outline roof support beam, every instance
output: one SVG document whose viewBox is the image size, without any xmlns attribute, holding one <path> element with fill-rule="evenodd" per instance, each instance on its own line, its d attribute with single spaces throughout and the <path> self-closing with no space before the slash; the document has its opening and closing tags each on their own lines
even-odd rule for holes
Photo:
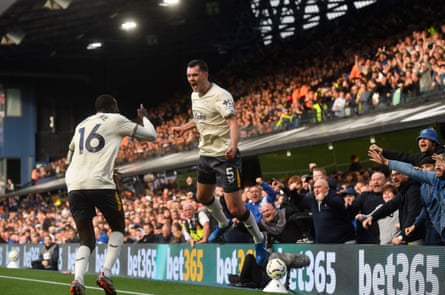
<svg viewBox="0 0 445 295">
<path fill-rule="evenodd" d="M 0 16 L 13 4 L 18 0 L 3 0 L 1 1 L 0 2 Z"/>
</svg>

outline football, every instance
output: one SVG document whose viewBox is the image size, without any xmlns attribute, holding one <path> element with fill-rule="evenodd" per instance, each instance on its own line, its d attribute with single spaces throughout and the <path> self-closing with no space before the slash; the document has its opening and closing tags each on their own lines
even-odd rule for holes
<svg viewBox="0 0 445 295">
<path fill-rule="evenodd" d="M 279 258 L 276 258 L 269 260 L 266 267 L 266 272 L 268 276 L 272 279 L 274 279 L 278 280 L 284 277 L 287 271 L 287 267 L 285 263 L 280 259 Z"/>
<path fill-rule="evenodd" d="M 18 257 L 18 252 L 14 250 L 13 250 L 9 252 L 8 257 L 10 261 L 17 261 Z"/>
</svg>

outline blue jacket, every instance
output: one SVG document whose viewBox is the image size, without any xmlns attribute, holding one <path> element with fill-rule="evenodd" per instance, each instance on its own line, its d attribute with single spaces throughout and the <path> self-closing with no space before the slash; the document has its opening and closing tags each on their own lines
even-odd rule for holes
<svg viewBox="0 0 445 295">
<path fill-rule="evenodd" d="M 312 194 L 298 195 L 298 192 L 292 191 L 289 193 L 294 194 L 294 199 L 298 200 L 298 207 L 311 209 L 315 234 L 315 243 L 344 243 L 355 239 L 355 232 L 351 218 L 346 209 L 343 198 L 336 194 L 335 190 L 329 189 L 329 192 L 319 206 L 318 202 Z"/>
<path fill-rule="evenodd" d="M 267 194 L 267 196 L 263 198 L 258 202 L 256 203 L 250 202 L 250 201 L 245 204 L 245 206 L 254 216 L 257 223 L 262 219 L 261 206 L 263 202 L 267 202 L 273 204 L 277 199 L 277 195 L 273 188 L 266 183 L 267 182 L 263 182 L 262 181 L 261 186 L 263 189 Z"/>
<path fill-rule="evenodd" d="M 421 192 L 421 199 L 423 207 L 421 210 L 414 223 L 416 229 L 420 227 L 424 227 L 425 229 L 424 245 L 442 245 L 443 243 L 439 230 L 431 220 L 431 216 L 440 216 L 440 204 L 436 198 L 432 199 L 434 187 L 427 183 L 422 183 L 420 190 Z"/>
<path fill-rule="evenodd" d="M 424 183 L 431 185 L 432 193 L 423 192 L 421 196 L 426 198 L 426 203 L 430 205 L 425 209 L 427 209 L 432 223 L 437 232 L 441 235 L 442 239 L 445 239 L 445 181 L 436 176 L 435 172 L 431 171 L 424 171 L 415 169 L 411 164 L 409 164 L 397 161 L 389 160 L 388 167 L 401 173 L 409 176 L 412 178 Z M 427 196 L 430 197 L 429 201 Z"/>
</svg>

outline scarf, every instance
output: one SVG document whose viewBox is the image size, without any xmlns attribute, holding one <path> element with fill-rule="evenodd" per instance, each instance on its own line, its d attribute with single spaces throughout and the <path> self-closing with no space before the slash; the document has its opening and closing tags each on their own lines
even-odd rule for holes
<svg viewBox="0 0 445 295">
<path fill-rule="evenodd" d="M 277 213 L 275 217 L 272 222 L 267 222 L 263 219 L 262 218 L 260 222 L 263 228 L 268 232 L 273 235 L 277 235 L 281 233 L 284 229 L 286 225 L 286 220 L 285 209 L 283 208 L 281 209 L 277 209 L 276 211 Z"/>
</svg>

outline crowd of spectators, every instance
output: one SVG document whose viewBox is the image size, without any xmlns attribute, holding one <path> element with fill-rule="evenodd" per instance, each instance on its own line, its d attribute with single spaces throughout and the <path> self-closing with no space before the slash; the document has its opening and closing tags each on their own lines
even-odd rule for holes
<svg viewBox="0 0 445 295">
<path fill-rule="evenodd" d="M 364 114 L 373 110 L 388 108 L 412 101 L 426 95 L 445 91 L 445 24 L 434 24 L 433 26 L 390 37 L 380 42 L 376 48 L 371 48 L 356 52 L 346 49 L 335 59 L 331 54 L 324 58 L 302 59 L 296 64 L 291 63 L 279 68 L 278 72 L 266 73 L 257 79 L 238 80 L 228 78 L 225 82 L 235 97 L 238 121 L 241 127 L 241 138 L 246 138 L 288 130 L 299 126 L 324 122 L 330 120 Z M 171 127 L 183 124 L 192 117 L 188 95 L 179 96 L 152 109 L 149 115 L 151 120 L 157 125 L 158 136 L 155 142 L 141 142 L 127 137 L 123 141 L 117 159 L 117 164 L 122 164 L 142 159 L 161 156 L 173 152 L 178 152 L 195 149 L 198 144 L 199 135 L 195 129 L 189 131 L 181 138 L 173 137 L 170 131 Z M 31 179 L 32 185 L 48 177 L 63 176 L 66 166 L 64 157 L 46 165 L 41 163 L 33 169 Z"/>
<path fill-rule="evenodd" d="M 338 47 L 338 39 L 331 37 L 309 43 L 292 55 L 281 54 L 279 60 L 270 57 L 279 53 L 269 51 L 267 58 L 273 60 L 263 64 L 261 59 L 257 64 L 261 64 L 255 73 L 242 73 L 249 65 L 231 64 L 227 70 L 230 74 L 221 75 L 219 83 L 224 85 L 234 96 L 242 138 L 246 138 L 283 131 L 305 125 L 316 124 L 337 118 L 341 118 L 364 114 L 371 111 L 393 107 L 436 92 L 445 90 L 445 24 L 434 22 L 416 29 L 407 28 L 395 35 L 389 35 L 383 40 L 368 40 L 359 48 L 347 46 L 355 42 L 364 42 L 356 35 L 351 37 L 349 42 L 335 52 L 329 49 Z M 157 125 L 158 139 L 154 144 L 126 140 L 117 161 L 122 164 L 146 156 L 161 156 L 167 153 L 194 149 L 198 143 L 198 133 L 192 129 L 181 138 L 174 138 L 169 131 L 172 126 L 180 126 L 192 117 L 188 94 L 182 94 L 153 110 L 151 120 Z M 381 19 L 380 28 L 397 25 Z"/>
<path fill-rule="evenodd" d="M 381 39 L 377 38 L 364 41 L 363 37 L 344 32 L 341 39 L 337 34 L 307 44 L 291 56 L 287 54 L 281 55 L 280 49 L 263 54 L 272 60 L 258 68 L 249 67 L 240 62 L 236 65 L 231 64 L 221 74 L 222 84 L 233 93 L 236 103 L 237 115 L 243 138 L 273 133 L 308 124 L 315 124 L 339 118 L 361 115 L 371 111 L 391 107 L 408 102 L 420 96 L 445 90 L 445 24 L 434 22 L 437 18 L 431 13 L 432 22 L 422 22 L 423 27 L 399 29 L 404 24 L 393 20 L 382 20 L 374 28 L 384 28 L 389 25 L 398 32 Z M 153 179 L 144 184 L 145 190 L 124 187 L 122 191 L 123 204 L 126 218 L 126 239 L 127 243 L 142 242 L 173 243 L 184 242 L 182 217 L 184 202 L 191 202 L 198 213 L 201 208 L 194 200 L 190 185 L 181 187 L 172 179 L 164 181 Z M 55 194 L 30 194 L 23 198 L 10 197 L 2 200 L 0 206 L 0 240 L 10 243 L 41 243 L 47 235 L 57 243 L 77 242 L 76 232 L 63 191 Z M 149 115 L 157 127 L 158 137 L 155 142 L 141 142 L 126 138 L 122 143 L 117 162 L 121 164 L 139 159 L 195 149 L 198 143 L 198 132 L 190 130 L 180 139 L 172 137 L 169 131 L 172 126 L 180 126 L 192 117 L 188 94 L 179 94 L 174 98 L 152 109 Z M 353 186 L 356 194 L 371 190 L 368 186 L 372 169 L 363 169 L 330 175 L 337 183 L 336 191 L 340 196 L 344 188 Z M 32 182 L 36 183 L 45 177 L 63 175 L 66 167 L 64 157 L 47 165 L 40 165 L 33 170 Z M 102 216 L 99 212 L 94 222 L 98 243 L 105 243 L 109 229 Z M 300 175 L 289 179 L 307 188 L 312 178 Z M 274 205 L 281 206 L 287 195 L 278 189 L 279 197 Z M 243 194 L 245 201 L 249 202 L 247 188 Z M 348 39 L 345 43 L 339 48 L 338 41 Z M 288 179 L 282 179 L 281 183 L 288 185 Z M 249 68 L 257 73 L 246 72 Z M 359 41 L 360 46 L 352 44 Z"/>
<path fill-rule="evenodd" d="M 324 242 L 315 238 L 317 230 L 313 229 L 312 218 L 319 218 L 312 211 L 317 209 L 305 210 L 298 198 L 313 199 L 317 192 L 317 179 L 325 179 L 329 185 L 329 189 L 341 200 L 348 191 L 355 197 L 373 190 L 373 184 L 370 180 L 375 168 L 362 169 L 345 173 L 328 175 L 323 168 L 314 167 L 311 172 L 303 176 L 295 175 L 287 179 L 265 181 L 245 188 L 242 195 L 247 207 L 258 206 L 258 222 L 263 224 L 262 229 L 270 232 L 268 236 L 269 245 L 278 242 L 288 242 L 303 243 Z M 143 190 L 135 190 L 136 183 L 120 187 L 126 223 L 125 243 L 190 243 L 189 220 L 195 218 L 185 211 L 192 205 L 196 221 L 203 218 L 197 214 L 206 213 L 204 207 L 195 200 L 193 191 L 189 190 L 190 183 L 180 185 L 174 181 L 160 181 L 154 178 L 152 183 Z M 23 244 L 35 243 L 42 244 L 47 237 L 58 244 L 79 242 L 77 232 L 64 193 L 55 194 L 29 194 L 18 202 L 16 198 L 10 197 L 2 202 L 3 213 L 0 219 L 0 242 Z M 97 244 L 107 244 L 110 229 L 99 210 L 93 221 Z M 347 217 L 346 207 L 342 205 L 342 220 L 350 219 L 350 229 L 353 228 L 355 215 Z M 230 242 L 246 242 L 247 231 L 243 234 L 232 236 Z M 383 182 L 387 184 L 391 183 L 390 173 L 386 173 Z M 224 195 L 219 187 L 215 193 L 220 199 Z M 271 189 L 275 192 L 276 198 L 270 199 Z M 261 198 L 254 194 L 252 190 L 258 190 Z M 280 233 L 279 228 L 285 229 L 286 233 Z M 283 215 L 279 214 L 280 210 L 285 210 Z M 209 225 L 215 225 L 213 219 Z M 346 241 L 328 241 L 342 243 Z M 283 219 L 282 223 L 278 222 L 279 218 Z M 351 241 L 354 235 L 351 231 Z"/>
</svg>

